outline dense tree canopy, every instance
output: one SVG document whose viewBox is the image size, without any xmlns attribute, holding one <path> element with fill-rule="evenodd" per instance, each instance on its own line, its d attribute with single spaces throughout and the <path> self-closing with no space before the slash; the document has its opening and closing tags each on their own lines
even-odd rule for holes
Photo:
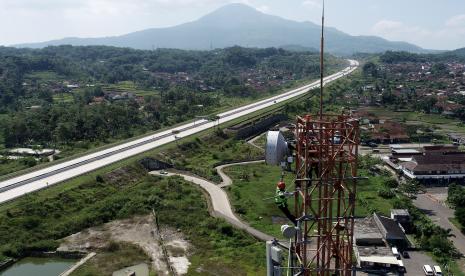
<svg viewBox="0 0 465 276">
<path fill-rule="evenodd" d="M 244 84 L 248 78 L 257 78 L 259 83 L 265 83 L 272 78 L 278 82 L 285 77 L 293 80 L 318 76 L 319 70 L 318 64 L 319 54 L 311 52 L 291 52 L 276 48 L 260 49 L 252 49 L 237 47 L 207 51 L 187 51 L 172 49 L 160 49 L 149 51 L 100 46 L 75 47 L 66 45 L 41 49 L 21 49 L 0 47 L 0 114 L 3 118 L 0 122 L 0 136 L 7 147 L 37 144 L 47 145 L 66 144 L 81 141 L 104 141 L 109 138 L 122 137 L 129 137 L 136 132 L 156 129 L 192 118 L 202 112 L 219 106 L 222 95 L 229 97 L 256 97 L 259 93 L 254 86 Z M 90 105 L 94 98 L 105 96 L 102 87 L 122 82 L 128 81 L 140 89 L 156 90 L 161 93 L 144 97 L 143 101 L 132 98 L 124 101 L 105 102 L 97 105 Z M 72 100 L 68 102 L 57 102 L 53 100 L 56 93 L 68 92 L 65 83 L 77 83 L 81 85 L 80 91 L 66 94 Z M 179 81 L 181 77 L 198 80 L 206 87 L 215 87 L 215 94 L 199 91 L 198 87 L 187 81 Z M 327 55 L 328 68 L 334 69 L 336 65 L 342 65 L 341 60 Z"/>
</svg>

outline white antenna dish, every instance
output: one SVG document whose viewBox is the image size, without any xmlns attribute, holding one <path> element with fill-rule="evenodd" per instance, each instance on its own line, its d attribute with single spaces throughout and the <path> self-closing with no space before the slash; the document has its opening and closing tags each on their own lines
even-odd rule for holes
<svg viewBox="0 0 465 276">
<path fill-rule="evenodd" d="M 294 238 L 297 232 L 297 228 L 286 224 L 281 226 L 281 231 L 284 237 L 288 239 L 290 239 Z"/>
<path fill-rule="evenodd" d="M 287 143 L 284 137 L 280 131 L 268 131 L 267 136 L 266 142 L 265 159 L 267 164 L 272 165 L 281 165 L 281 162 L 285 162 L 289 152 Z"/>
</svg>

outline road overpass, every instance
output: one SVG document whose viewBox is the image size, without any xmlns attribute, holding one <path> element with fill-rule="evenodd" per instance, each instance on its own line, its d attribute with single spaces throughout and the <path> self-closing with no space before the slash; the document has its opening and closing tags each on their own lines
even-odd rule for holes
<svg viewBox="0 0 465 276">
<path fill-rule="evenodd" d="M 189 136 L 214 127 L 218 124 L 222 124 L 241 117 L 302 95 L 311 90 L 319 87 L 319 81 L 314 82 L 301 87 L 263 100 L 222 113 L 218 114 L 218 121 L 210 121 L 205 119 L 201 119 L 175 127 L 132 141 L 122 144 L 61 163 L 0 182 L 0 204 L 9 201 L 26 194 L 51 186 L 122 160 L 170 143 L 178 139 Z M 350 66 L 336 73 L 329 76 L 324 79 L 324 85 L 349 74 L 356 70 L 359 64 L 356 60 L 349 60 Z"/>
</svg>

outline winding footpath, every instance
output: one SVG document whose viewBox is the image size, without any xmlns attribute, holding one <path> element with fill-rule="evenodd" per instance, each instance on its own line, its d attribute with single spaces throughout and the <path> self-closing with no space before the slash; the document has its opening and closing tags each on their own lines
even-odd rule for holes
<svg viewBox="0 0 465 276">
<path fill-rule="evenodd" d="M 231 185 L 233 180 L 223 172 L 223 168 L 239 165 L 255 164 L 256 163 L 264 162 L 264 160 L 259 161 L 255 161 L 235 163 L 220 166 L 216 167 L 217 173 L 221 176 L 222 180 L 221 184 L 219 185 L 215 183 L 197 176 L 192 175 L 181 172 L 169 172 L 166 174 L 160 174 L 160 171 L 156 171 L 150 172 L 150 174 L 160 176 L 179 176 L 189 182 L 196 184 L 209 194 L 212 207 L 211 214 L 215 217 L 223 218 L 237 228 L 245 231 L 259 240 L 266 241 L 272 240 L 275 238 L 252 227 L 243 221 L 239 219 L 233 211 L 227 194 L 222 188 Z"/>
<path fill-rule="evenodd" d="M 218 185 L 221 189 L 222 188 L 232 185 L 233 183 L 232 179 L 225 173 L 224 173 L 223 169 L 228 167 L 235 166 L 251 164 L 262 163 L 266 161 L 264 160 L 259 160 L 255 161 L 242 162 L 227 164 L 216 167 L 216 170 L 218 174 L 222 179 L 222 182 Z"/>
<path fill-rule="evenodd" d="M 259 136 L 254 137 L 251 139 L 247 141 L 247 143 L 256 148 L 264 152 L 265 150 L 265 149 L 255 144 L 255 141 L 259 139 L 262 135 L 266 135 L 262 133 L 263 134 L 257 135 Z"/>
</svg>

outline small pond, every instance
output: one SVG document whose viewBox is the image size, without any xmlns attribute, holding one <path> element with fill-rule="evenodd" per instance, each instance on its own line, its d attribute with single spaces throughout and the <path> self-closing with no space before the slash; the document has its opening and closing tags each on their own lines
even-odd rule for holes
<svg viewBox="0 0 465 276">
<path fill-rule="evenodd" d="M 65 271 L 77 261 L 72 259 L 54 258 L 47 258 L 28 257 L 20 260 L 14 264 L 10 266 L 4 270 L 0 271 L 0 276 L 27 276 L 31 275 L 38 276 L 57 276 Z"/>
</svg>

